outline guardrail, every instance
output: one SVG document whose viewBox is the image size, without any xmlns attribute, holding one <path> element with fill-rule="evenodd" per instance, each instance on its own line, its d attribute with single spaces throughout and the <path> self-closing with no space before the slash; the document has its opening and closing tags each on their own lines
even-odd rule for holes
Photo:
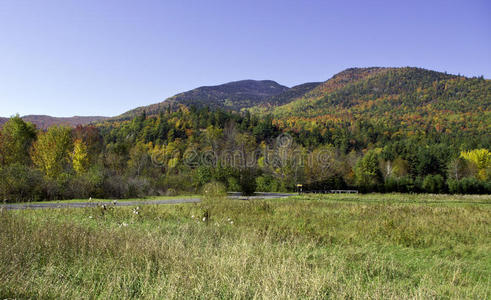
<svg viewBox="0 0 491 300">
<path fill-rule="evenodd" d="M 351 194 L 355 193 L 356 194 L 360 192 L 357 190 L 313 190 L 311 191 L 299 191 L 299 193 L 305 193 L 324 194 Z"/>
</svg>

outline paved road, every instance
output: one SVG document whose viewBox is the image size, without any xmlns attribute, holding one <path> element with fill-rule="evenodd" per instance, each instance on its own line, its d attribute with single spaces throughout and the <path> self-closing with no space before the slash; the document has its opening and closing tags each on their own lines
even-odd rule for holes
<svg viewBox="0 0 491 300">
<path fill-rule="evenodd" d="M 163 200 L 151 200 L 129 201 L 122 201 L 110 202 L 106 201 L 102 202 L 93 201 L 89 202 L 62 202 L 58 203 L 56 202 L 36 203 L 28 204 L 30 203 L 18 204 L 1 204 L 0 208 L 9 210 L 16 209 L 32 209 L 55 208 L 74 208 L 95 207 L 103 205 L 112 206 L 125 206 L 148 205 L 174 204 L 183 203 L 196 203 L 200 201 L 200 198 L 175 198 L 177 199 Z M 242 200 L 261 199 L 265 199 L 282 198 L 294 195 L 295 194 L 277 193 L 258 193 L 254 196 L 245 197 L 240 195 L 240 193 L 229 193 L 229 198 Z"/>
<path fill-rule="evenodd" d="M 4 208 L 8 210 L 15 209 L 31 209 L 54 208 L 74 208 L 95 207 L 103 205 L 110 206 L 125 206 L 148 205 L 173 204 L 184 203 L 195 203 L 200 201 L 200 198 L 181 198 L 177 199 L 165 200 L 131 201 L 101 202 L 91 201 L 93 202 L 68 202 L 62 203 L 50 202 L 44 203 L 22 204 L 8 204 L 0 205 L 0 208 Z"/>
</svg>

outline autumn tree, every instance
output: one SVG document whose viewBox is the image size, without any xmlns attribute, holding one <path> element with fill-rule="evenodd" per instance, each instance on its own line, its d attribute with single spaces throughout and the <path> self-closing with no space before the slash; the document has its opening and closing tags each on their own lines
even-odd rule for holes
<svg viewBox="0 0 491 300">
<path fill-rule="evenodd" d="M 462 157 L 457 157 L 448 164 L 447 172 L 448 178 L 456 180 L 460 180 L 465 177 L 470 176 L 472 173 L 472 167 L 468 161 Z"/>
<path fill-rule="evenodd" d="M 81 140 L 86 146 L 88 159 L 90 164 L 95 164 L 97 160 L 99 154 L 103 151 L 104 147 L 104 142 L 98 128 L 92 125 L 85 126 L 79 125 L 73 129 L 72 133 L 74 140 Z"/>
<path fill-rule="evenodd" d="M 86 172 L 88 170 L 89 166 L 89 158 L 88 153 L 87 146 L 82 140 L 78 139 L 74 141 L 74 149 L 71 156 L 72 160 L 73 167 L 77 174 L 82 174 Z"/>
<path fill-rule="evenodd" d="M 71 129 L 63 126 L 54 126 L 49 128 L 46 132 L 40 134 L 37 141 L 33 144 L 31 152 L 31 158 L 33 162 L 47 177 L 56 178 L 62 173 L 67 170 L 70 165 L 70 158 L 73 147 L 71 132 Z"/>
<path fill-rule="evenodd" d="M 36 131 L 35 127 L 32 123 L 24 122 L 18 115 L 9 119 L 4 125 L 1 131 L 0 138 L 0 165 L 9 165 L 13 163 L 30 164 L 29 149 L 36 138 Z"/>
<path fill-rule="evenodd" d="M 465 151 L 461 152 L 461 157 L 465 159 L 471 163 L 474 164 L 477 169 L 476 177 L 481 180 L 485 180 L 488 179 L 490 174 L 488 172 L 491 166 L 491 152 L 486 149 L 476 149 L 471 151 Z"/>
<path fill-rule="evenodd" d="M 131 149 L 129 154 L 131 159 L 128 161 L 128 165 L 133 172 L 136 176 L 140 176 L 146 168 L 148 168 L 151 164 L 151 158 L 150 153 L 152 148 L 151 144 L 146 144 L 142 142 L 137 142 L 135 146 Z"/>
</svg>

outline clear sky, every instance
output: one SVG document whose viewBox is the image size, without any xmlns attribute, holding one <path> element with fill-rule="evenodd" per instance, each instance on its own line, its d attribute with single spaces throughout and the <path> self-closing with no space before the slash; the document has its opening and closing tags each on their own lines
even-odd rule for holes
<svg viewBox="0 0 491 300">
<path fill-rule="evenodd" d="M 173 0 L 0 0 L 0 117 L 16 114 L 47 114 L 55 116 L 90 115 L 114 116 L 136 107 L 162 101 L 169 96 L 203 85 L 211 85 L 244 79 L 270 79 L 289 86 L 311 81 L 324 81 L 347 67 L 386 66 L 415 66 L 462 75 L 491 77 L 491 0 L 473 1 L 418 1 L 331 1 L 205 0 L 199 1 Z"/>
</svg>

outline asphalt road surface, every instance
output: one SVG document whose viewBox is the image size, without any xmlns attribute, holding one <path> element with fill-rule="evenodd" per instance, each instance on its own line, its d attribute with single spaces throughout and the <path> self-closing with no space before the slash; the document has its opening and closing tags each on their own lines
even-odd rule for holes
<svg viewBox="0 0 491 300">
<path fill-rule="evenodd" d="M 76 208 L 95 207 L 104 205 L 108 206 L 116 206 L 114 207 L 123 206 L 150 205 L 172 204 L 187 203 L 195 203 L 200 202 L 200 198 L 188 198 L 184 197 L 180 198 L 165 200 L 150 200 L 128 201 L 116 201 L 110 202 L 106 201 L 74 202 L 46 202 L 14 204 L 1 204 L 0 208 L 9 210 L 16 209 L 33 209 L 56 208 Z M 279 193 L 257 193 L 253 196 L 241 196 L 240 193 L 229 193 L 229 198 L 241 200 L 262 199 L 282 198 L 294 195 L 295 194 Z"/>
<path fill-rule="evenodd" d="M 62 202 L 58 203 L 54 202 L 38 203 L 8 204 L 0 205 L 0 207 L 8 210 L 15 209 L 31 209 L 54 208 L 74 208 L 95 207 L 104 205 L 109 206 L 125 206 L 148 205 L 173 204 L 184 203 L 195 203 L 200 201 L 200 198 L 178 198 L 180 199 L 160 200 L 152 200 L 144 201 L 146 200 L 136 201 L 126 201 L 106 202 L 108 201 L 100 202 L 95 201 L 87 202 Z"/>
</svg>

